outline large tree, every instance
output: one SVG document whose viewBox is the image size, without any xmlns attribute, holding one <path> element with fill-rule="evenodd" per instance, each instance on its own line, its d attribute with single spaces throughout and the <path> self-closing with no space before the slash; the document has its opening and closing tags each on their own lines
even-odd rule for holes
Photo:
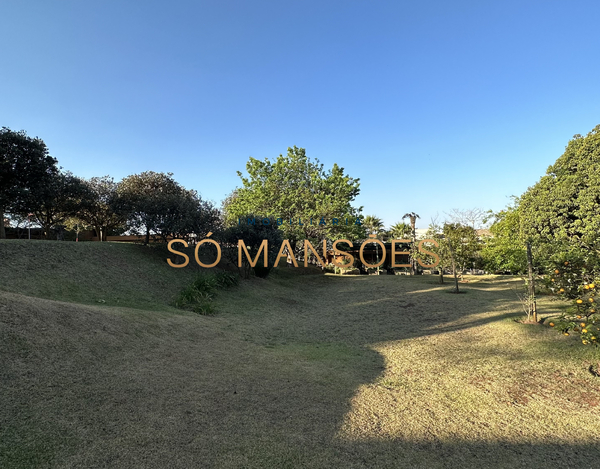
<svg viewBox="0 0 600 469">
<path fill-rule="evenodd" d="M 126 217 L 128 229 L 135 233 L 145 234 L 145 243 L 148 244 L 152 233 L 156 234 L 159 230 L 159 226 L 163 217 L 175 198 L 184 190 L 173 178 L 171 173 L 157 173 L 150 170 L 142 173 L 129 176 L 123 179 L 119 184 L 113 206 L 115 212 Z"/>
<path fill-rule="evenodd" d="M 44 186 L 35 189 L 35 204 L 31 211 L 35 217 L 35 221 L 41 226 L 47 239 L 50 238 L 53 229 L 57 234 L 57 239 L 61 239 L 67 220 L 73 217 L 77 217 L 82 206 L 88 195 L 87 189 L 83 181 L 69 172 L 60 172 L 49 179 Z M 26 216 L 27 211 L 21 213 Z"/>
<path fill-rule="evenodd" d="M 367 234 L 372 234 L 379 235 L 384 232 L 384 225 L 383 221 L 379 217 L 371 215 L 367 215 L 364 219 L 362 223 Z"/>
<path fill-rule="evenodd" d="M 527 263 L 526 242 L 522 235 L 520 217 L 518 209 L 518 199 L 515 199 L 514 204 L 492 215 L 494 220 L 490 228 L 492 236 L 486 239 L 481 251 L 481 256 L 486 270 L 493 272 L 502 272 L 509 271 L 514 274 L 523 273 L 527 271 Z"/>
<path fill-rule="evenodd" d="M 538 183 L 528 189 L 520 198 L 519 213 L 525 238 L 539 242 L 560 242 L 575 243 L 585 249 L 599 249 L 598 234 L 600 230 L 600 124 L 586 136 L 576 135 L 568 144 L 564 153 L 547 171 Z"/>
<path fill-rule="evenodd" d="M 325 238 L 333 239 L 356 235 L 355 231 L 363 228 L 353 225 L 362 208 L 354 208 L 352 204 L 359 192 L 359 180 L 344 174 L 344 169 L 335 164 L 328 172 L 318 160 L 313 161 L 308 158 L 304 149 L 295 147 L 289 148 L 286 156 L 281 155 L 274 161 L 250 158 L 246 166 L 247 177 L 238 172 L 243 186 L 235 190 L 224 204 L 225 215 L 229 224 L 238 224 L 238 219 L 252 213 L 259 217 L 281 218 L 283 222 L 278 228 L 283 231 L 284 238 L 289 239 L 293 247 L 300 239 Z M 333 225 L 333 218 L 338 218 L 338 225 Z M 323 217 L 326 225 L 319 224 Z"/>
<path fill-rule="evenodd" d="M 41 139 L 28 137 L 25 131 L 14 132 L 3 126 L 0 130 L 0 219 L 4 220 L 4 212 L 30 212 L 40 207 L 44 187 L 48 185 L 52 178 L 58 174 L 57 160 L 49 155 L 47 147 Z M 6 238 L 4 223 L 0 223 L 0 239 Z"/>
<path fill-rule="evenodd" d="M 79 210 L 78 217 L 84 224 L 90 226 L 95 230 L 100 241 L 105 240 L 109 232 L 125 224 L 126 218 L 121 214 L 114 213 L 114 205 L 117 195 L 117 189 L 118 185 L 111 176 L 105 176 L 103 177 L 94 177 L 84 181 L 86 192 L 86 197 Z"/>
<path fill-rule="evenodd" d="M 228 261 L 232 266 L 237 266 L 239 274 L 247 279 L 253 269 L 257 277 L 266 277 L 273 267 L 280 248 L 282 243 L 282 231 L 277 229 L 273 219 L 269 224 L 260 223 L 254 226 L 245 224 L 235 225 L 230 226 L 219 232 L 216 236 L 220 243 L 224 259 Z M 241 257 L 242 264 L 239 268 L 239 252 L 238 241 L 242 239 L 249 255 L 258 262 L 252 268 L 247 257 L 244 252 Z M 266 249 L 260 250 L 264 240 L 267 241 Z M 267 256 L 267 268 L 264 267 L 264 256 Z M 246 216 L 257 218 L 252 213 Z M 261 252 L 261 257 L 257 257 L 258 252 Z"/>
<path fill-rule="evenodd" d="M 155 235 L 166 241 L 168 237 L 181 238 L 187 238 L 191 235 L 202 236 L 215 229 L 219 224 L 219 212 L 211 203 L 202 200 L 196 191 L 186 189 L 174 180 L 171 173 L 159 173 L 148 171 L 139 174 L 128 176 L 120 182 L 117 188 L 117 195 L 113 203 L 114 211 L 126 217 L 128 227 L 132 232 L 144 234 L 146 245 L 150 240 L 150 234 Z"/>
</svg>

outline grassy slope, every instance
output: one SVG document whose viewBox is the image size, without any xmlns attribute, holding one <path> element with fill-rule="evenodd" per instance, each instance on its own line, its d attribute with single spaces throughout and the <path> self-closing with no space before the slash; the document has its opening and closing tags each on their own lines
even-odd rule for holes
<svg viewBox="0 0 600 469">
<path fill-rule="evenodd" d="M 72 252 L 74 243 L 30 243 L 0 244 L 0 253 L 22 259 L 20 264 L 1 263 L 2 290 L 70 300 L 66 303 L 0 291 L 0 467 L 534 467 L 594 467 L 600 433 L 599 382 L 586 371 L 594 352 L 543 327 L 517 324 L 511 320 L 519 310 L 509 281 L 469 283 L 465 295 L 450 295 L 431 278 L 299 276 L 297 270 L 281 268 L 269 281 L 253 280 L 220 295 L 215 318 L 179 313 L 167 303 L 191 271 L 172 269 L 141 247 L 104 244 L 85 245 Z M 132 285 L 117 281 L 120 272 L 139 272 Z M 30 272 L 33 257 L 43 253 L 46 267 Z M 80 276 L 79 282 L 63 288 L 75 270 Z M 55 263 L 70 271 L 63 277 L 50 266 Z M 107 303 L 81 305 L 73 302 L 93 303 L 100 293 Z M 107 279 L 94 281 L 101 267 Z M 546 302 L 541 308 L 548 312 L 553 306 Z"/>
<path fill-rule="evenodd" d="M 120 243 L 108 243 L 11 240 L 0 240 L 0 289 L 30 296 L 88 304 L 102 304 L 110 306 L 122 306 L 149 309 L 163 309 L 170 304 L 173 298 L 198 270 L 193 263 L 183 269 L 174 269 L 167 264 L 165 251 L 155 247 Z"/>
</svg>

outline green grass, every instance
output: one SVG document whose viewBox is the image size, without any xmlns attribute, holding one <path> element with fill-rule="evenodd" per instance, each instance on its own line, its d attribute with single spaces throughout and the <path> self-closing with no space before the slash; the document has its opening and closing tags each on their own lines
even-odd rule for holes
<svg viewBox="0 0 600 469">
<path fill-rule="evenodd" d="M 198 272 L 167 267 L 160 253 L 138 246 L 93 243 L 71 250 L 75 243 L 0 243 L 1 254 L 22 259 L 21 267 L 1 265 L 0 295 L 0 467 L 193 467 L 244 468 L 533 467 L 596 467 L 600 436 L 600 381 L 586 370 L 599 359 L 596 351 L 545 326 L 516 323 L 522 313 L 514 291 L 518 278 L 466 278 L 464 295 L 447 294 L 450 284 L 439 286 L 436 277 L 312 275 L 315 269 L 276 269 L 268 280 L 252 279 L 215 296 L 216 316 L 202 316 L 172 308 L 170 303 Z M 538 306 L 543 316 L 556 314 L 562 306 L 543 296 Z M 83 283 L 72 291 L 57 285 L 77 270 Z M 70 275 L 54 273 L 54 284 L 46 278 L 59 257 Z M 118 274 L 139 270 L 134 286 L 124 284 Z M 38 257 L 48 260 L 44 267 L 29 268 Z M 107 303 L 93 302 L 101 289 Z M 106 279 L 94 283 L 102 265 Z M 120 304 L 127 292 L 130 304 Z"/>
<path fill-rule="evenodd" d="M 166 264 L 167 252 L 159 247 L 117 243 L 36 241 L 22 240 L 0 240 L 0 289 L 42 298 L 87 304 L 100 304 L 108 306 L 121 306 L 153 310 L 161 310 L 169 307 L 184 286 L 192 282 L 199 270 L 193 262 L 185 268 L 177 269 Z"/>
</svg>

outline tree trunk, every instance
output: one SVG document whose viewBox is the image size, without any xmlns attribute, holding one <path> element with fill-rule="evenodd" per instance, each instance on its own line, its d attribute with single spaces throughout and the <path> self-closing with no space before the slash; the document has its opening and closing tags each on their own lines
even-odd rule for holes
<svg viewBox="0 0 600 469">
<path fill-rule="evenodd" d="M 51 225 L 49 220 L 49 216 L 46 216 L 45 222 L 43 227 L 44 233 L 44 239 L 49 240 L 50 238 L 50 233 Z"/>
<path fill-rule="evenodd" d="M 415 250 L 414 249 L 416 245 L 416 218 L 415 218 L 411 216 L 410 219 L 411 223 L 412 235 L 412 243 L 411 250 Z M 416 275 L 416 261 L 414 257 L 415 256 L 411 256 L 410 265 L 411 263 L 411 275 Z"/>
<path fill-rule="evenodd" d="M 458 276 L 457 278 L 456 268 L 453 261 L 453 272 L 455 283 L 455 293 L 459 293 Z"/>
<path fill-rule="evenodd" d="M 439 282 L 440 284 L 444 284 L 443 270 L 441 267 L 439 270 Z"/>
<path fill-rule="evenodd" d="M 6 233 L 4 223 L 4 207 L 0 207 L 0 239 L 6 239 Z"/>
<path fill-rule="evenodd" d="M 148 245 L 150 240 L 150 238 L 149 229 L 147 228 L 146 230 L 145 245 Z"/>
<path fill-rule="evenodd" d="M 454 256 L 454 251 L 452 245 L 452 244 L 449 240 L 448 244 L 451 255 L 452 266 L 455 283 L 455 293 L 459 293 L 459 289 L 457 273 L 456 264 Z"/>
<path fill-rule="evenodd" d="M 533 265 L 532 260 L 531 243 L 527 242 L 527 250 L 528 272 L 528 284 L 529 289 L 528 293 L 529 297 L 528 306 L 529 314 L 533 316 L 533 321 L 536 322 L 538 321 L 537 314 L 537 310 L 535 294 L 535 287 L 533 275 Z"/>
</svg>

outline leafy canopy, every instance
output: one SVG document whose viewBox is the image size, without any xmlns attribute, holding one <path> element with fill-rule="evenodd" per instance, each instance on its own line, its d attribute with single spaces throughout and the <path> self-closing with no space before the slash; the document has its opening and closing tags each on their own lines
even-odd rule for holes
<svg viewBox="0 0 600 469">
<path fill-rule="evenodd" d="M 569 142 L 564 153 L 547 171 L 538 183 L 528 189 L 522 197 L 519 209 L 524 235 L 529 239 L 544 242 L 561 241 L 574 242 L 586 247 L 597 246 L 597 240 L 600 229 L 600 124 L 584 137 L 577 135 Z"/>
<path fill-rule="evenodd" d="M 250 213 L 260 217 L 283 218 L 283 224 L 279 226 L 286 238 L 294 241 L 309 238 L 320 238 L 325 237 L 333 239 L 351 235 L 357 229 L 353 223 L 359 215 L 362 208 L 356 208 L 351 205 L 359 193 L 359 180 L 344 174 L 344 169 L 335 164 L 327 172 L 318 160 L 311 161 L 306 155 L 305 149 L 294 146 L 288 149 L 286 156 L 280 155 L 274 162 L 267 159 L 263 161 L 251 157 L 246 165 L 247 177 L 238 171 L 243 186 L 235 190 L 226 201 L 224 205 L 225 216 L 228 224 L 238 224 L 238 218 L 244 218 Z M 332 225 L 332 218 L 339 218 L 338 227 Z M 319 225 L 320 217 L 325 217 L 326 225 Z M 298 224 L 300 218 L 304 226 Z M 349 225 L 345 225 L 347 217 Z"/>
<path fill-rule="evenodd" d="M 0 130 L 0 219 L 3 219 L 4 212 L 30 212 L 39 207 L 43 202 L 44 192 L 46 187 L 54 176 L 58 175 L 57 160 L 49 155 L 45 144 L 41 139 L 28 137 L 25 131 L 13 131 L 3 126 Z M 0 222 L 0 237 L 4 237 L 4 225 Z"/>
</svg>

